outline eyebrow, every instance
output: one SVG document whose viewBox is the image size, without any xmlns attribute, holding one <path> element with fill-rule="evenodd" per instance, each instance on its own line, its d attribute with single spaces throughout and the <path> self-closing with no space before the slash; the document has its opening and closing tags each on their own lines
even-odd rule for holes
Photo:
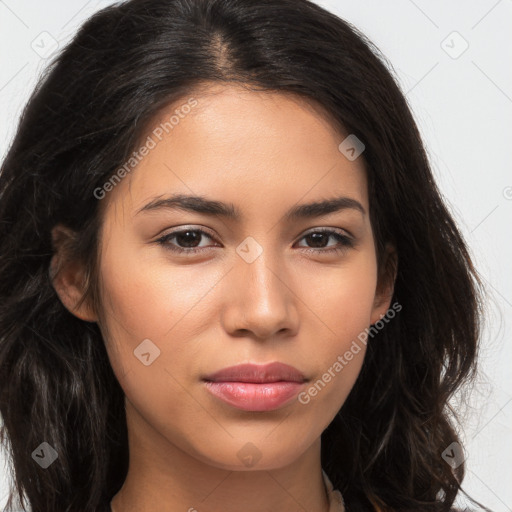
<svg viewBox="0 0 512 512">
<path fill-rule="evenodd" d="M 152 211 L 160 209 L 171 209 L 189 211 L 211 216 L 224 218 L 237 221 L 243 218 L 242 212 L 232 203 L 225 203 L 199 196 L 176 194 L 169 197 L 161 198 L 156 198 L 138 210 L 136 214 L 147 211 Z M 318 217 L 348 209 L 353 209 L 361 212 L 364 217 L 367 213 L 361 203 L 353 198 L 341 196 L 329 199 L 302 204 L 293 206 L 285 215 L 286 221 L 295 221 L 301 219 Z"/>
</svg>

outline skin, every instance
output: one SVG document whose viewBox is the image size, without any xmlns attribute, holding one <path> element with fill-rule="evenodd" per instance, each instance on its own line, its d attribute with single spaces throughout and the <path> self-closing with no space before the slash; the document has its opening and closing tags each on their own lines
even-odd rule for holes
<svg viewBox="0 0 512 512">
<path fill-rule="evenodd" d="M 346 135 L 339 132 L 320 108 L 283 93 L 252 92 L 237 86 L 215 85 L 192 95 L 199 103 L 101 202 L 103 213 L 100 254 L 100 270 L 103 308 L 98 316 L 86 302 L 78 307 L 83 269 L 74 262 L 65 263 L 54 284 L 65 306 L 81 319 L 100 323 L 111 363 L 124 392 L 129 436 L 130 465 L 126 481 L 112 502 L 114 512 L 150 511 L 251 512 L 328 510 L 328 500 L 321 473 L 321 436 L 346 399 L 361 369 L 365 346 L 307 405 L 295 400 L 280 409 L 267 412 L 242 411 L 215 398 L 206 389 L 202 377 L 225 367 L 245 362 L 260 363 L 279 361 L 297 367 L 309 380 L 304 389 L 316 382 L 349 348 L 360 333 L 387 313 L 393 286 L 379 282 L 374 241 L 370 222 L 366 172 L 362 156 L 351 162 L 337 148 Z M 145 204 L 173 193 L 192 194 L 234 204 L 243 214 L 241 221 L 197 213 L 163 208 L 138 212 Z M 351 197 L 362 205 L 366 213 L 350 208 L 319 217 L 287 221 L 284 214 L 293 206 L 340 196 Z M 167 239 L 167 246 L 155 242 L 160 236 L 184 228 L 206 230 L 194 245 L 205 249 L 189 256 L 172 252 L 168 246 L 194 247 L 189 238 Z M 160 350 L 160 355 L 146 367 L 133 352 L 147 338 Z M 235 250 L 249 236 L 263 249 L 261 255 L 249 264 Z M 334 236 L 327 234 L 317 242 L 307 236 L 322 227 L 352 237 L 355 247 L 344 247 Z M 250 468 L 236 454 L 243 448 L 260 459 Z M 177 104 L 164 109 L 154 125 L 171 116 Z M 342 247 L 342 252 L 324 252 L 331 247 Z"/>
</svg>

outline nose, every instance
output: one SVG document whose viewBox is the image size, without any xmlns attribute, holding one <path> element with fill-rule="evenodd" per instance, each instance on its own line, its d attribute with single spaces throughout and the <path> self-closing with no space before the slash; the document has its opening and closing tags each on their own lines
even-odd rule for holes
<svg viewBox="0 0 512 512">
<path fill-rule="evenodd" d="M 284 265 L 277 262 L 277 258 L 270 258 L 270 251 L 264 251 L 252 262 L 236 257 L 235 266 L 229 274 L 229 279 L 226 285 L 227 298 L 224 304 L 222 319 L 224 329 L 233 336 L 246 336 L 250 335 L 261 340 L 281 336 L 287 337 L 295 335 L 298 329 L 299 321 L 298 302 L 300 301 L 295 290 L 293 276 L 286 269 Z"/>
</svg>

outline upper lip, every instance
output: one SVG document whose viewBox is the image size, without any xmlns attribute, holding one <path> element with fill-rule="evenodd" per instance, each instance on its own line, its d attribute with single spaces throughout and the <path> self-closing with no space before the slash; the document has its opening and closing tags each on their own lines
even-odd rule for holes
<svg viewBox="0 0 512 512">
<path fill-rule="evenodd" d="M 306 380 L 303 374 L 298 370 L 292 366 L 278 362 L 260 365 L 256 364 L 242 364 L 225 368 L 218 371 L 205 377 L 204 380 L 216 382 L 234 382 L 263 383 L 285 381 L 298 382 L 302 383 Z"/>
</svg>

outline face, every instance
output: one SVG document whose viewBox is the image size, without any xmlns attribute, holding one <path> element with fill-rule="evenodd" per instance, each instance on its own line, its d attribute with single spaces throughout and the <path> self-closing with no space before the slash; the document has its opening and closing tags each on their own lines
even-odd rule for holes
<svg viewBox="0 0 512 512">
<path fill-rule="evenodd" d="M 321 112 L 299 100 L 277 93 L 258 93 L 231 86 L 212 86 L 208 93 L 196 94 L 193 108 L 181 108 L 169 133 L 151 130 L 147 134 L 156 143 L 102 201 L 104 223 L 101 232 L 100 277 L 103 306 L 101 325 L 111 363 L 126 396 L 127 414 L 135 416 L 156 436 L 200 461 L 228 470 L 249 470 L 245 454 L 259 459 L 256 469 L 271 469 L 290 464 L 316 441 L 344 403 L 360 371 L 366 347 L 357 337 L 386 311 L 390 303 L 381 303 L 377 294 L 377 261 L 369 213 L 366 173 L 362 156 L 350 162 L 337 148 L 346 136 L 336 131 Z M 262 385 L 207 384 L 204 379 L 220 369 L 244 363 L 262 364 L 281 361 L 302 373 L 303 382 L 274 384 L 261 391 Z M 196 196 L 216 203 L 207 208 L 190 199 L 187 206 L 173 202 L 177 195 Z M 154 124 L 155 129 L 190 99 L 185 99 L 162 112 Z M 298 208 L 304 205 L 343 197 L 336 208 Z"/>
</svg>

